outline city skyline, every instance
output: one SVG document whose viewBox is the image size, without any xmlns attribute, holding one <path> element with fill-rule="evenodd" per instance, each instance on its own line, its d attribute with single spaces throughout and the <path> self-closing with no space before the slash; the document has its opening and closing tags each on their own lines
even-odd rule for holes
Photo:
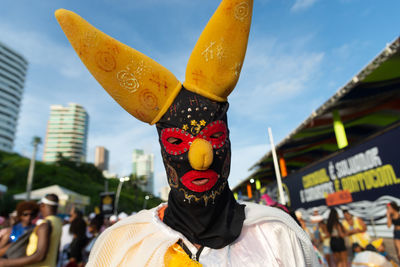
<svg viewBox="0 0 400 267">
<path fill-rule="evenodd" d="M 99 1 L 96 6 L 75 1 L 44 1 L 34 4 L 26 2 L 4 1 L 0 20 L 1 41 L 25 56 L 30 63 L 14 150 L 28 157 L 32 150 L 30 142 L 34 135 L 44 138 L 49 106 L 54 103 L 75 102 L 85 107 L 91 115 L 91 120 L 88 141 L 88 162 L 94 162 L 94 148 L 100 144 L 110 149 L 110 171 L 122 175 L 129 175 L 131 150 L 137 147 L 155 155 L 154 164 L 156 180 L 164 178 L 164 184 L 157 184 L 156 188 L 166 184 L 165 173 L 160 154 L 156 129 L 134 119 L 107 95 L 81 63 L 56 22 L 53 12 L 60 7 L 73 10 L 105 33 L 153 58 L 169 69 L 182 81 L 187 61 L 200 33 L 220 1 L 162 1 L 158 0 L 133 2 L 122 1 Z M 232 166 L 230 181 L 231 188 L 250 174 L 247 170 L 269 150 L 267 134 L 267 127 L 272 127 L 274 139 L 278 143 L 379 53 L 390 42 L 398 36 L 400 23 L 397 18 L 398 1 L 389 1 L 382 4 L 357 0 L 313 1 L 277 1 L 261 0 L 254 3 L 253 25 L 251 30 L 247 54 L 237 87 L 229 98 L 230 110 L 228 115 L 232 145 Z"/>
</svg>

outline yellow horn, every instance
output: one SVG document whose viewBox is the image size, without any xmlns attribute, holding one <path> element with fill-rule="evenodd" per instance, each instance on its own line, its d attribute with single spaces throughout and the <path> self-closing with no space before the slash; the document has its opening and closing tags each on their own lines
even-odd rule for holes
<svg viewBox="0 0 400 267">
<path fill-rule="evenodd" d="M 150 58 L 139 52 L 123 44 L 100 31 L 76 14 L 70 11 L 63 9 L 59 9 L 54 13 L 57 19 L 67 37 L 84 64 L 95 78 L 112 97 L 127 111 L 135 117 L 142 121 L 152 124 L 156 123 L 167 110 L 182 87 L 180 83 L 172 73 L 162 66 Z"/>
<path fill-rule="evenodd" d="M 253 0 L 223 0 L 203 31 L 190 57 L 186 71 L 186 79 L 184 83 L 184 87 L 189 90 L 216 101 L 224 102 L 235 87 L 239 77 L 246 51 L 250 28 L 253 4 Z"/>
</svg>

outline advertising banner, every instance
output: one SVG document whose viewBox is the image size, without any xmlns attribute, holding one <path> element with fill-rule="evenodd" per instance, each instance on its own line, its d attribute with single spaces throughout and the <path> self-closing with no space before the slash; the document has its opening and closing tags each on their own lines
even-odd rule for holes
<svg viewBox="0 0 400 267">
<path fill-rule="evenodd" d="M 289 206 L 293 209 L 302 208 L 307 208 L 329 204 L 327 202 L 327 197 L 336 195 L 350 199 L 354 202 L 367 200 L 374 201 L 383 196 L 392 196 L 396 198 L 400 198 L 400 127 L 397 127 L 384 133 L 361 144 L 340 153 L 301 172 L 290 175 L 283 180 L 283 186 Z M 329 203 L 334 203 L 331 198 L 328 198 Z"/>
</svg>

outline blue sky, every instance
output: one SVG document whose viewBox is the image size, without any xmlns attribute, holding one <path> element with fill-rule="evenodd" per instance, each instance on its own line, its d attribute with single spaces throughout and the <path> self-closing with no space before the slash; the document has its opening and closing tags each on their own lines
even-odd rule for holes
<svg viewBox="0 0 400 267">
<path fill-rule="evenodd" d="M 84 106 L 90 117 L 88 147 L 88 161 L 93 162 L 95 146 L 102 145 L 109 149 L 111 171 L 123 175 L 131 173 L 131 155 L 133 149 L 143 149 L 147 152 L 155 154 L 156 187 L 166 184 L 155 127 L 139 122 L 122 109 L 94 80 L 75 54 L 54 17 L 54 11 L 60 7 L 72 10 L 109 35 L 149 56 L 169 69 L 183 82 L 187 61 L 198 37 L 220 1 L 214 0 L 144 0 L 56 1 L 2 0 L 0 14 L 0 40 L 26 57 L 30 61 L 14 149 L 27 157 L 33 152 L 30 143 L 33 136 L 40 136 L 44 141 L 50 105 L 74 102 Z M 267 127 L 271 127 L 277 144 L 379 53 L 389 43 L 400 35 L 400 22 L 398 18 L 399 0 L 255 0 L 252 26 L 246 58 L 237 87 L 229 98 L 230 108 L 228 112 L 232 146 L 232 162 L 230 185 L 234 186 L 249 175 L 248 168 L 269 151 Z M 41 159 L 43 148 L 41 148 L 37 159 Z"/>
</svg>

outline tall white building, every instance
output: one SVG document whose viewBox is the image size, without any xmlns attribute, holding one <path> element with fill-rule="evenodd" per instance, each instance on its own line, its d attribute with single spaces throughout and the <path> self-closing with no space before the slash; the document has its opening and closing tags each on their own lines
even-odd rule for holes
<svg viewBox="0 0 400 267">
<path fill-rule="evenodd" d="M 87 139 L 89 116 L 83 107 L 74 103 L 68 103 L 70 104 L 66 107 L 59 105 L 51 105 L 50 117 L 48 123 L 43 158 L 43 162 L 53 162 L 57 161 L 58 156 L 61 155 L 64 157 L 76 162 L 86 162 Z"/>
<path fill-rule="evenodd" d="M 28 63 L 24 57 L 11 49 L 4 44 L 0 42 L 0 150 L 11 152 L 13 148 L 14 141 L 21 102 Z"/>
<path fill-rule="evenodd" d="M 133 174 L 140 178 L 143 177 L 146 182 L 145 184 L 139 185 L 143 191 L 145 191 L 153 194 L 154 188 L 154 154 L 145 154 L 143 150 L 140 150 L 136 149 L 133 151 L 132 160 Z"/>
</svg>

